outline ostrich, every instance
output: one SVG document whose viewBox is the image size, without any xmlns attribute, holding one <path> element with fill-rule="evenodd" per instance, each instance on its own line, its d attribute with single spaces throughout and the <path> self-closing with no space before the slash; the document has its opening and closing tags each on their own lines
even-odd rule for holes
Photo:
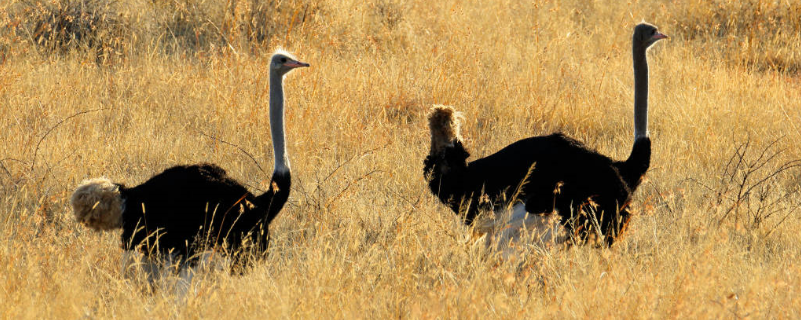
<svg viewBox="0 0 801 320">
<path fill-rule="evenodd" d="M 164 258 L 178 257 L 179 261 L 196 263 L 196 256 L 205 246 L 226 246 L 232 254 L 233 266 L 242 267 L 248 260 L 239 249 L 254 248 L 259 255 L 267 251 L 269 239 L 268 227 L 287 201 L 291 184 L 290 166 L 286 148 L 284 125 L 284 97 L 282 85 L 283 77 L 293 69 L 310 65 L 296 59 L 289 53 L 280 50 L 272 55 L 269 69 L 270 79 L 270 95 L 269 99 L 271 132 L 274 151 L 274 169 L 269 190 L 258 196 L 251 193 L 244 186 L 227 175 L 226 171 L 213 164 L 181 165 L 169 168 L 140 185 L 131 187 L 112 182 L 106 178 L 96 178 L 83 181 L 72 195 L 71 202 L 76 220 L 91 229 L 102 231 L 122 228 L 122 247 L 126 252 L 139 251 L 147 257 L 156 256 Z"/>
<path fill-rule="evenodd" d="M 431 150 L 424 162 L 424 174 L 429 182 L 429 188 L 441 201 L 462 217 L 466 225 L 474 225 L 479 232 L 488 232 L 491 227 L 500 223 L 504 225 L 502 239 L 516 228 L 538 228 L 542 239 L 563 240 L 550 222 L 549 215 L 557 214 L 564 231 L 583 241 L 587 239 L 591 230 L 598 231 L 607 245 L 611 245 L 619 234 L 624 231 L 630 218 L 628 203 L 650 165 L 651 142 L 648 136 L 647 119 L 648 74 L 646 52 L 652 44 L 667 37 L 650 24 L 642 23 L 634 28 L 632 53 L 635 78 L 634 119 L 635 124 L 634 143 L 630 156 L 624 161 L 615 161 L 560 133 L 523 139 L 513 143 L 494 154 L 466 163 L 470 154 L 465 148 L 460 135 L 459 120 L 460 115 L 449 106 L 435 106 L 428 117 L 431 136 Z M 512 207 L 511 221 L 489 220 L 477 224 L 473 223 L 481 211 L 504 209 Z"/>
</svg>

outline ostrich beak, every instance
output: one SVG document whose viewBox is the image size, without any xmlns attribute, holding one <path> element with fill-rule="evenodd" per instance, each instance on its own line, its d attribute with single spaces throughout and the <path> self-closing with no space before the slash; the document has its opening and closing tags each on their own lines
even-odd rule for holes
<svg viewBox="0 0 801 320">
<path fill-rule="evenodd" d="M 283 64 L 286 66 L 294 68 L 303 67 L 309 67 L 310 65 L 310 64 L 298 61 L 290 61 Z"/>
<path fill-rule="evenodd" d="M 657 40 L 664 39 L 668 38 L 668 36 L 664 34 L 657 32 L 656 34 L 652 36 L 652 39 Z"/>
</svg>

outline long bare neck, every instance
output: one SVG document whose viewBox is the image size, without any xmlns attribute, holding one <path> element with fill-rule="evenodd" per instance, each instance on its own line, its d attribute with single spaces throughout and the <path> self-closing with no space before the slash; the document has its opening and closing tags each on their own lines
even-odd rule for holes
<svg viewBox="0 0 801 320">
<path fill-rule="evenodd" d="M 284 76 L 271 72 L 270 79 L 269 105 L 270 109 L 269 111 L 270 119 L 271 133 L 274 151 L 274 172 L 287 173 L 290 171 L 290 165 L 286 149 L 284 122 L 284 98 L 282 82 Z"/>
<path fill-rule="evenodd" d="M 649 84 L 648 67 L 645 48 L 640 49 L 636 47 L 633 50 L 634 87 L 635 85 L 634 99 L 634 126 L 635 140 L 641 138 L 648 136 L 648 88 Z"/>
</svg>

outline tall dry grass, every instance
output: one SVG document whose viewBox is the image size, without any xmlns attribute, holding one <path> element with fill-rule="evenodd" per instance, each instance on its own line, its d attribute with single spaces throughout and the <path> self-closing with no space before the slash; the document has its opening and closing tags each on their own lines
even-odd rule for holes
<svg viewBox="0 0 801 320">
<path fill-rule="evenodd" d="M 800 157 L 801 84 L 798 77 L 799 4 L 781 1 L 640 0 L 624 4 L 577 1 L 319 1 L 123 0 L 115 2 L 68 0 L 13 0 L 0 4 L 0 146 L 0 313 L 3 318 L 448 318 L 798 318 L 801 314 L 801 224 L 798 169 L 781 167 Z M 451 104 L 465 113 L 464 133 L 475 158 L 485 156 L 520 138 L 560 130 L 617 159 L 628 155 L 632 137 L 631 30 L 644 18 L 672 37 L 650 50 L 652 167 L 634 199 L 637 213 L 626 235 L 613 248 L 576 247 L 559 251 L 527 248 L 506 260 L 473 245 L 468 230 L 426 190 L 421 164 L 429 146 L 424 114 L 433 103 Z M 266 60 L 274 47 L 285 47 L 313 66 L 290 74 L 286 82 L 288 143 L 295 182 L 289 203 L 273 225 L 271 255 L 243 277 L 208 271 L 195 281 L 191 293 L 180 299 L 167 289 L 152 292 L 121 272 L 118 234 L 96 234 L 73 223 L 67 199 L 78 180 L 101 175 L 134 185 L 172 165 L 205 161 L 219 164 L 254 191 L 266 189 L 272 165 L 267 106 Z"/>
</svg>

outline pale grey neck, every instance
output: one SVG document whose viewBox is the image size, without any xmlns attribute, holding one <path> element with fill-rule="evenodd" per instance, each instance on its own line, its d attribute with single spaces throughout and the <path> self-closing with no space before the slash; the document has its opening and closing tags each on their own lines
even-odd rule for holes
<svg viewBox="0 0 801 320">
<path fill-rule="evenodd" d="M 649 74 L 645 49 L 640 49 L 634 48 L 633 53 L 634 83 L 634 131 L 635 139 L 643 138 L 648 136 L 648 104 Z"/>
<path fill-rule="evenodd" d="M 284 98 L 282 82 L 283 76 L 271 72 L 270 79 L 269 113 L 270 119 L 271 133 L 274 151 L 274 172 L 289 172 L 290 166 L 286 150 L 285 132 L 284 125 Z"/>
</svg>

